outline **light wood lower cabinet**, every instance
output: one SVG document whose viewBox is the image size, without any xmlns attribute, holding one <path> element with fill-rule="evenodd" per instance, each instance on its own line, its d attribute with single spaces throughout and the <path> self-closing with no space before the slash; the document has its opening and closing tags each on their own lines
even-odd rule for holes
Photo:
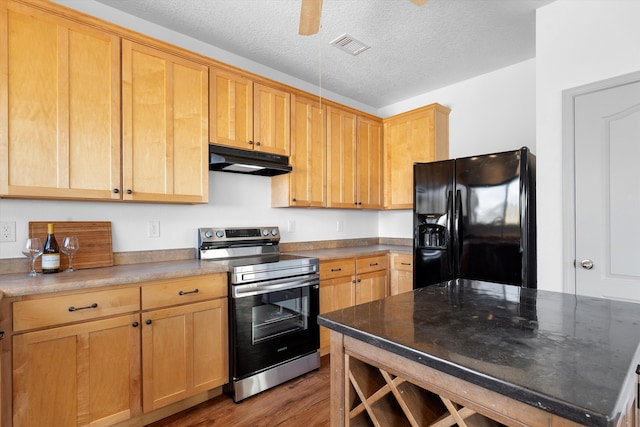
<svg viewBox="0 0 640 427">
<path fill-rule="evenodd" d="M 3 425 L 24 426 L 105 426 L 117 424 L 142 425 L 160 414 L 167 416 L 186 407 L 184 401 L 189 402 L 228 382 L 227 274 L 212 274 L 142 283 L 137 286 L 98 289 L 92 291 L 30 296 L 2 302 L 2 311 L 11 317 L 4 325 L 13 324 L 11 346 L 3 346 L 3 350 L 11 350 L 10 358 L 3 357 L 3 371 L 12 373 L 12 383 L 2 389 L 13 397 L 3 401 Z"/>
<path fill-rule="evenodd" d="M 390 282 L 390 294 L 394 295 L 405 292 L 411 291 L 413 288 L 413 254 L 401 254 L 395 253 L 390 255 L 390 271 L 391 275 Z"/>
<path fill-rule="evenodd" d="M 143 388 L 143 404 L 144 412 L 148 412 L 178 401 L 203 391 L 220 386 L 228 382 L 227 344 L 227 302 L 226 298 L 151 311 L 143 314 L 142 350 Z"/>
<path fill-rule="evenodd" d="M 388 254 L 380 255 L 323 260 L 320 263 L 320 314 L 383 298 L 389 295 L 389 273 Z M 320 327 L 320 350 L 323 355 L 329 353 L 330 337 L 330 331 L 326 328 Z"/>
<path fill-rule="evenodd" d="M 139 322 L 139 313 L 20 334 L 13 336 L 13 427 L 56 425 L 64 426 L 99 425 L 112 425 L 138 415 L 140 408 L 139 382 L 140 378 L 140 328 L 136 326 Z"/>
</svg>

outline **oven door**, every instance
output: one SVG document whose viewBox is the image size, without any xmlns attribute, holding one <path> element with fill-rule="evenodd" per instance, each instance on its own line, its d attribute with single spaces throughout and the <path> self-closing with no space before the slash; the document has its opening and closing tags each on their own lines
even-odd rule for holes
<svg viewBox="0 0 640 427">
<path fill-rule="evenodd" d="M 319 328 L 317 322 L 319 311 L 319 279 L 317 275 L 307 277 L 286 279 L 247 285 L 232 285 L 231 311 L 232 329 L 231 333 L 232 369 L 233 378 L 237 380 L 254 374 L 288 360 L 316 351 L 319 347 Z"/>
</svg>

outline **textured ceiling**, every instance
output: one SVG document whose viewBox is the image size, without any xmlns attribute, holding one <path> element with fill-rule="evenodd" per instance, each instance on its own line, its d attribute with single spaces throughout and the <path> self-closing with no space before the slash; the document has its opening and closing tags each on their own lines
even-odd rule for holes
<svg viewBox="0 0 640 427">
<path fill-rule="evenodd" d="M 104 4 L 184 34 L 372 107 L 380 108 L 441 87 L 535 57 L 535 10 L 553 0 L 431 0 L 420 8 L 408 0 L 323 0 L 320 33 L 310 36 L 298 36 L 300 0 L 96 0 Z M 372 47 L 357 56 L 352 56 L 330 45 L 331 41 L 345 33 Z"/>
</svg>

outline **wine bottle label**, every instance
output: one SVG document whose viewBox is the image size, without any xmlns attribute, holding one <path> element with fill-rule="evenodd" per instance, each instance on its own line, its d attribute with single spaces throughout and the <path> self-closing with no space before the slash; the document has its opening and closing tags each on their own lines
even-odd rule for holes
<svg viewBox="0 0 640 427">
<path fill-rule="evenodd" d="M 42 257 L 42 266 L 43 270 L 58 269 L 60 266 L 60 255 L 59 253 L 57 254 L 43 254 Z"/>
</svg>

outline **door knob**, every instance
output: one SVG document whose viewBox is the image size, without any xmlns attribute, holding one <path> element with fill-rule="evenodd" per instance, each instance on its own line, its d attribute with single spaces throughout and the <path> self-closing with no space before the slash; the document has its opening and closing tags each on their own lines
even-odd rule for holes
<svg viewBox="0 0 640 427">
<path fill-rule="evenodd" d="M 581 263 L 582 268 L 589 270 L 593 268 L 594 265 L 592 260 L 586 259 L 587 260 L 582 260 Z"/>
</svg>

